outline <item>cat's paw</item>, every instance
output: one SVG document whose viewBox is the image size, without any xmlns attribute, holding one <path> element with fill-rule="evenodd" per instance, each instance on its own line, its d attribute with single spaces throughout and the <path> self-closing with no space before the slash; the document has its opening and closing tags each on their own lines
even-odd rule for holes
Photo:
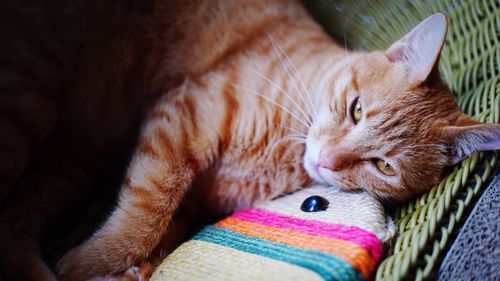
<svg viewBox="0 0 500 281">
<path fill-rule="evenodd" d="M 133 266 L 121 273 L 117 274 L 109 274 L 105 276 L 101 276 L 92 278 L 86 281 L 143 281 L 147 280 L 150 274 L 152 273 L 149 265 L 144 266 L 144 263 L 140 263 L 139 265 Z"/>
<path fill-rule="evenodd" d="M 101 279 L 103 281 L 142 281 L 146 280 L 146 276 L 143 275 L 139 266 L 133 266 L 128 269 L 122 273 L 118 274 L 108 275 Z"/>
<path fill-rule="evenodd" d="M 151 271 L 144 262 L 140 263 L 138 267 L 129 265 L 134 263 L 132 259 L 124 255 L 124 258 L 110 247 L 106 247 L 107 243 L 97 243 L 94 241 L 87 241 L 87 242 L 71 250 L 58 262 L 57 267 L 59 275 L 61 281 L 74 281 L 95 280 L 118 281 L 145 280 L 147 275 Z M 128 268 L 125 272 L 123 268 Z M 117 271 L 122 273 L 115 274 Z"/>
<path fill-rule="evenodd" d="M 106 270 L 105 262 L 99 260 L 96 252 L 94 252 L 92 247 L 87 247 L 86 243 L 69 251 L 57 264 L 57 270 L 61 281 L 78 281 L 91 280 L 97 276 L 103 276 L 110 272 Z"/>
</svg>

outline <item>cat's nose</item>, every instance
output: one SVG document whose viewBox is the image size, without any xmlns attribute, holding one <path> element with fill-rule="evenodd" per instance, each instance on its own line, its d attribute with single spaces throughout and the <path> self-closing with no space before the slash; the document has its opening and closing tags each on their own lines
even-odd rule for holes
<svg viewBox="0 0 500 281">
<path fill-rule="evenodd" d="M 343 170 L 346 166 L 346 164 L 344 160 L 340 155 L 337 155 L 330 153 L 326 154 L 320 154 L 319 162 L 319 166 L 320 168 L 324 168 L 333 171 L 339 171 Z"/>
</svg>

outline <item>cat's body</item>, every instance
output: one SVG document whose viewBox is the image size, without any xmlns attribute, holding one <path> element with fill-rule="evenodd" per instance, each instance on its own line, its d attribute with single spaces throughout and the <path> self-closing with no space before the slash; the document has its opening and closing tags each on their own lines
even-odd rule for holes
<svg viewBox="0 0 500 281">
<path fill-rule="evenodd" d="M 71 273 L 61 264 L 61 271 L 71 274 L 64 276 L 70 280 L 91 277 L 85 275 L 90 267 L 101 275 L 108 273 L 109 260 L 116 268 L 123 265 L 121 255 L 137 262 L 149 255 L 157 245 L 169 226 L 171 217 L 180 204 L 193 204 L 185 199 L 187 193 L 191 193 L 202 207 L 201 213 L 213 215 L 227 213 L 235 209 L 250 206 L 253 202 L 298 189 L 311 183 L 302 165 L 304 143 L 295 144 L 296 140 L 282 141 L 287 135 L 306 134 L 309 121 L 293 103 L 305 110 L 309 101 L 302 91 L 298 92 L 294 87 L 302 87 L 294 71 L 288 63 L 289 70 L 284 71 L 285 57 L 274 44 L 279 44 L 298 68 L 306 59 L 317 61 L 317 65 L 336 58 L 330 52 L 337 51 L 339 59 L 344 53 L 309 16 L 298 2 L 266 3 L 259 1 L 242 10 L 239 3 L 211 5 L 211 11 L 219 9 L 233 16 L 212 26 L 210 21 L 203 23 L 205 33 L 218 34 L 215 30 L 229 26 L 248 31 L 248 37 L 239 38 L 222 33 L 226 41 L 209 39 L 214 45 L 204 42 L 200 45 L 209 50 L 220 49 L 220 42 L 228 43 L 225 50 L 216 52 L 208 71 L 196 75 L 188 74 L 181 85 L 173 89 L 151 110 L 147 123 L 144 127 L 120 197 L 120 203 L 128 206 L 114 212 L 121 218 L 107 226 L 124 236 L 108 241 L 113 250 L 99 251 L 107 247 L 98 246 L 89 252 L 88 260 L 93 264 L 85 264 L 86 260 L 79 257 Z M 318 76 L 304 75 L 309 71 L 305 68 L 300 76 L 309 86 L 317 82 Z M 134 244 L 140 247 L 130 245 L 131 235 L 143 240 Z M 214 20 L 221 20 L 227 16 L 218 11 Z M 136 213 L 133 220 L 119 210 Z M 315 46 L 298 43 L 304 41 L 315 41 Z M 230 52 L 236 43 L 238 52 Z M 186 44 L 196 50 L 197 44 Z M 189 65 L 196 66 L 197 59 Z M 291 100 L 282 91 L 289 93 Z M 321 45 L 324 52 L 318 52 Z M 201 37 L 195 33 L 194 38 Z"/>
<path fill-rule="evenodd" d="M 379 196 L 400 199 L 424 190 L 437 182 L 443 169 L 453 163 L 454 151 L 457 159 L 477 150 L 498 147 L 499 128 L 476 127 L 484 132 L 461 144 L 457 139 L 468 132 L 457 133 L 452 126 L 474 124 L 460 112 L 447 88 L 440 81 L 435 67 L 446 29 L 442 16 L 432 20 L 438 26 L 432 34 L 426 53 L 413 48 L 422 39 L 421 32 L 429 29 L 428 23 L 385 52 L 349 54 L 330 39 L 308 14 L 301 2 L 292 0 L 212 1 L 157 1 L 152 7 L 152 15 L 137 19 L 132 17 L 115 26 L 120 31 L 109 37 L 105 33 L 94 47 L 86 47 L 72 84 L 75 96 L 69 94 L 63 106 L 66 126 L 73 126 L 61 133 L 76 131 L 73 143 L 67 137 L 45 142 L 57 152 L 60 144 L 80 148 L 86 161 L 74 156 L 73 149 L 61 154 L 69 159 L 55 161 L 89 167 L 101 162 L 103 171 L 130 148 L 143 114 L 156 97 L 162 96 L 149 111 L 124 182 L 117 207 L 100 230 L 86 242 L 66 255 L 58 265 L 63 280 L 78 280 L 119 272 L 148 258 L 154 250 L 163 247 L 170 250 L 180 241 L 193 216 L 212 216 L 226 213 L 264 199 L 308 185 L 313 181 L 340 185 L 350 189 L 364 188 Z M 30 210 L 37 209 L 19 197 L 3 215 L 11 218 L 22 212 L 23 206 Z M 89 184 L 96 171 L 88 173 L 80 184 L 66 183 L 67 191 Z M 380 174 L 379 159 L 389 162 L 390 174 Z M 352 121 L 357 102 L 363 106 L 363 117 Z M 61 196 L 57 211 L 66 208 L 74 201 Z M 36 273 L 40 279 L 51 280 L 44 265 L 37 264 L 42 270 Z M 23 255 L 18 259 L 3 258 L 2 265 L 23 261 Z M 191 206 L 198 210 L 188 216 L 179 210 Z M 55 187 L 45 186 L 39 193 L 54 194 Z M 84 96 L 87 92 L 95 94 L 99 102 Z M 23 229 L 7 232 L 13 238 Z M 78 197 L 78 192 L 70 192 L 72 197 Z"/>
<path fill-rule="evenodd" d="M 134 1 L 119 4 L 96 1 L 43 4 L 36 2 L 26 3 L 3 3 L 2 10 L 10 16 L 3 18 L 11 33 L 2 34 L 11 40 L 2 55 L 7 76 L 2 77 L 2 109 L 6 123 L 2 123 L 6 146 L 2 146 L 2 185 L 0 192 L 1 251 L 0 275 L 7 280 L 47 280 L 54 278 L 42 261 L 38 240 L 42 238 L 47 228 L 60 221 L 67 211 L 82 206 L 82 199 L 110 192 L 96 190 L 90 191 L 91 186 L 104 187 L 97 182 L 98 176 L 107 176 L 114 166 L 120 166 L 129 156 L 137 137 L 139 126 L 147 109 L 156 98 L 170 92 L 174 94 L 189 85 L 190 96 L 203 91 L 194 89 L 193 81 L 203 81 L 199 77 L 227 59 L 232 51 L 242 47 L 256 31 L 263 37 L 268 24 L 284 20 L 298 11 L 285 2 L 270 8 L 271 12 L 258 13 L 269 3 L 263 1 L 256 6 L 249 5 L 255 11 L 246 15 L 241 10 L 239 18 L 248 18 L 234 31 L 226 28 L 227 20 L 236 21 L 228 13 L 224 16 L 216 9 L 230 8 L 227 13 L 234 11 L 241 4 L 225 4 L 217 8 L 207 1 L 172 1 L 165 3 L 150 4 L 155 12 L 150 14 L 142 8 L 132 8 Z M 252 165 L 253 155 L 245 161 L 237 159 L 239 154 L 213 164 L 230 169 L 229 163 L 238 164 L 249 177 L 245 183 L 255 185 L 253 181 L 260 174 L 250 170 L 271 168 L 276 172 L 284 175 L 275 181 L 282 181 L 288 169 L 281 169 L 261 158 L 262 165 Z M 216 204 L 217 194 L 213 192 L 214 179 L 208 171 L 203 178 L 203 196 L 193 196 L 194 206 L 211 201 L 196 198 L 214 197 L 210 206 L 219 210 L 213 214 L 230 211 L 235 204 L 228 195 L 220 209 Z M 269 185 L 261 183 L 263 193 L 238 190 L 241 204 L 248 204 L 257 198 L 270 194 Z M 211 87 L 222 87 L 227 77 L 223 70 L 219 70 L 218 84 L 211 81 Z M 239 173 L 226 177 L 227 186 L 241 183 Z M 290 189 L 295 188 L 309 179 L 302 173 Z M 51 87 L 30 87 L 31 83 L 55 85 Z M 202 37 L 203 33 L 216 34 L 224 38 Z M 257 135 L 261 143 L 274 140 Z M 199 95 L 207 100 L 211 94 L 205 91 Z M 249 94 L 245 102 L 251 102 L 257 98 Z M 292 165 L 300 169 L 300 159 L 296 159 Z M 34 75 L 28 75 L 19 68 L 32 70 Z M 201 19 L 203 14 L 215 13 L 214 16 Z M 10 74 L 21 81 L 11 83 Z M 224 111 L 222 102 L 214 112 Z M 181 31 L 192 36 L 187 38 L 177 33 Z M 38 42 L 31 42 L 33 35 L 40 38 Z M 200 18 L 193 19 L 190 15 L 200 13 Z M 50 52 L 47 59 L 43 53 L 47 48 Z M 279 72 L 281 65 L 275 65 L 275 72 Z M 303 10 L 298 10 L 303 18 L 306 14 Z M 282 147 L 277 149 L 278 155 L 283 153 Z M 40 64 L 40 68 L 27 67 Z M 228 135 L 232 127 L 226 127 Z"/>
</svg>

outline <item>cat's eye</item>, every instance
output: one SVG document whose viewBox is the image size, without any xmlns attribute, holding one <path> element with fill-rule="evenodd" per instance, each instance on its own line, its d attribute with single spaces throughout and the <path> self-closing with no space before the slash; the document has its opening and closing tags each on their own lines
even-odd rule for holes
<svg viewBox="0 0 500 281">
<path fill-rule="evenodd" d="M 355 124 L 356 124 L 361 120 L 362 116 L 362 112 L 361 103 L 359 99 L 360 98 L 356 98 L 353 103 L 351 109 L 351 116 Z"/>
<path fill-rule="evenodd" d="M 375 163 L 378 169 L 384 174 L 388 176 L 394 176 L 396 173 L 393 167 L 387 162 L 383 160 L 379 159 L 375 159 Z"/>
</svg>

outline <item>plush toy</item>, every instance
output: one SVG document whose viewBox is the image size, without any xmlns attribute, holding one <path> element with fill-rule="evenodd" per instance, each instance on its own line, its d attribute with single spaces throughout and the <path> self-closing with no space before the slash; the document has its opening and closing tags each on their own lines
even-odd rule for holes
<svg viewBox="0 0 500 281">
<path fill-rule="evenodd" d="M 394 233 L 394 225 L 385 213 L 382 205 L 368 194 L 363 192 L 353 193 L 341 191 L 330 187 L 317 186 L 305 189 L 298 192 L 258 204 L 253 208 L 241 210 L 213 225 L 207 226 L 190 240 L 184 243 L 164 260 L 151 277 L 151 281 L 182 280 L 361 280 L 370 279 L 382 254 L 382 242 L 390 238 Z"/>
</svg>

